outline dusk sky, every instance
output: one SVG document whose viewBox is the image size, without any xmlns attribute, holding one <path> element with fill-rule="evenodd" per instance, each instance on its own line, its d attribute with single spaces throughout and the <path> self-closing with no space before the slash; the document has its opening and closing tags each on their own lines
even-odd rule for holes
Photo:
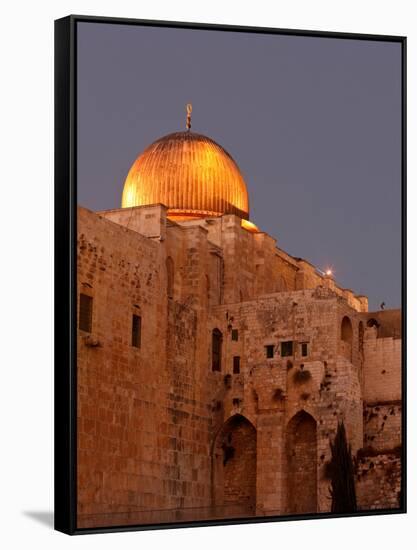
<svg viewBox="0 0 417 550">
<path fill-rule="evenodd" d="M 388 309 L 401 305 L 401 45 L 397 43 L 310 37 L 250 34 L 204 30 L 156 28 L 96 23 L 78 23 L 78 203 L 94 211 L 120 207 L 123 184 L 132 163 L 145 147 L 161 136 L 185 129 L 186 103 L 193 103 L 192 130 L 209 136 L 225 148 L 236 161 L 247 184 L 250 202 L 250 219 L 277 240 L 277 245 L 293 256 L 304 258 L 322 269 L 332 266 L 339 284 L 369 297 L 371 311 L 384 301 Z"/>
</svg>

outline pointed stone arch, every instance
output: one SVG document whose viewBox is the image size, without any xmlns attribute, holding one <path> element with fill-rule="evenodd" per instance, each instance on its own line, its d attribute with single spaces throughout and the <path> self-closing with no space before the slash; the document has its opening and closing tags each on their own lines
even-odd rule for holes
<svg viewBox="0 0 417 550">
<path fill-rule="evenodd" d="M 293 514 L 298 514 L 313 513 L 317 511 L 317 424 L 313 416 L 308 413 L 303 409 L 293 416 L 287 425 L 286 434 L 287 484 L 287 505 L 288 513 Z"/>
<path fill-rule="evenodd" d="M 256 473 L 257 435 L 255 427 L 247 418 L 239 414 L 235 414 L 226 421 L 216 436 L 213 446 L 213 474 L 212 478 L 213 490 L 213 502 L 217 508 L 222 509 L 226 515 L 236 513 L 250 515 L 255 514 L 256 504 Z"/>
</svg>

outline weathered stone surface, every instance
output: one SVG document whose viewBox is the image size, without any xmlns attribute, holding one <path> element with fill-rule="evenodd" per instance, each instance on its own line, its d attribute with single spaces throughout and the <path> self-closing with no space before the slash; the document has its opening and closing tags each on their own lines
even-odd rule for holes
<svg viewBox="0 0 417 550">
<path fill-rule="evenodd" d="M 164 205 L 94 213 L 80 207 L 78 213 L 78 291 L 93 298 L 91 334 L 78 330 L 78 425 L 78 526 L 91 526 L 180 521 L 215 518 L 330 511 L 329 482 L 325 469 L 330 457 L 329 439 L 335 436 L 338 422 L 344 421 L 352 451 L 357 459 L 357 490 L 360 509 L 397 507 L 401 472 L 399 450 L 401 443 L 401 354 L 398 312 L 367 313 L 367 299 L 337 286 L 333 279 L 321 275 L 309 262 L 292 257 L 276 247 L 274 239 L 263 233 L 250 233 L 241 227 L 240 219 L 233 215 L 176 223 L 167 220 Z M 212 330 L 221 332 L 220 371 L 213 371 Z M 140 348 L 132 345 L 132 315 L 141 317 Z M 239 372 L 234 372 L 235 357 L 239 357 Z M 375 317 L 378 327 L 367 325 Z"/>
</svg>

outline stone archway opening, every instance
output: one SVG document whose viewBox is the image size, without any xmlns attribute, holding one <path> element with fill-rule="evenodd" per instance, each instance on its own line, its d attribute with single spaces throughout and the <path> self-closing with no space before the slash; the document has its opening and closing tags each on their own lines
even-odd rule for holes
<svg viewBox="0 0 417 550">
<path fill-rule="evenodd" d="M 312 416 L 303 410 L 297 413 L 290 421 L 287 426 L 286 437 L 287 479 L 287 505 L 288 513 L 293 514 L 298 514 L 315 513 L 317 509 L 317 429 L 316 422 Z"/>
<path fill-rule="evenodd" d="M 342 320 L 341 326 L 340 343 L 339 347 L 341 355 L 346 358 L 350 361 L 352 360 L 352 352 L 353 332 L 352 323 L 348 316 L 344 316 Z"/>
<path fill-rule="evenodd" d="M 224 424 L 216 439 L 213 451 L 213 466 L 214 470 L 213 483 L 213 489 L 214 503 L 217 509 L 222 510 L 225 516 L 236 513 L 240 515 L 254 515 L 256 506 L 256 468 L 257 436 L 255 427 L 242 415 L 237 414 L 232 417 Z"/>
</svg>

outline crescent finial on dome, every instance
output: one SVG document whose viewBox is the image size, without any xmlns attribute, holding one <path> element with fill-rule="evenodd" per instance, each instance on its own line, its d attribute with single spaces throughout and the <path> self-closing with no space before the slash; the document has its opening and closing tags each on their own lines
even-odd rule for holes
<svg viewBox="0 0 417 550">
<path fill-rule="evenodd" d="M 159 204 L 164 204 L 168 209 L 168 217 L 174 220 L 193 219 L 233 214 L 245 219 L 249 219 L 249 204 L 246 184 L 237 164 L 226 150 L 209 137 L 190 131 L 192 105 L 187 103 L 187 125 L 186 130 L 165 135 L 148 146 L 134 161 L 125 180 L 122 197 L 122 208 Z"/>
<path fill-rule="evenodd" d="M 192 104 L 190 103 L 189 102 L 186 106 L 187 115 L 186 124 L 186 129 L 189 130 L 191 129 L 191 122 Z"/>
</svg>

